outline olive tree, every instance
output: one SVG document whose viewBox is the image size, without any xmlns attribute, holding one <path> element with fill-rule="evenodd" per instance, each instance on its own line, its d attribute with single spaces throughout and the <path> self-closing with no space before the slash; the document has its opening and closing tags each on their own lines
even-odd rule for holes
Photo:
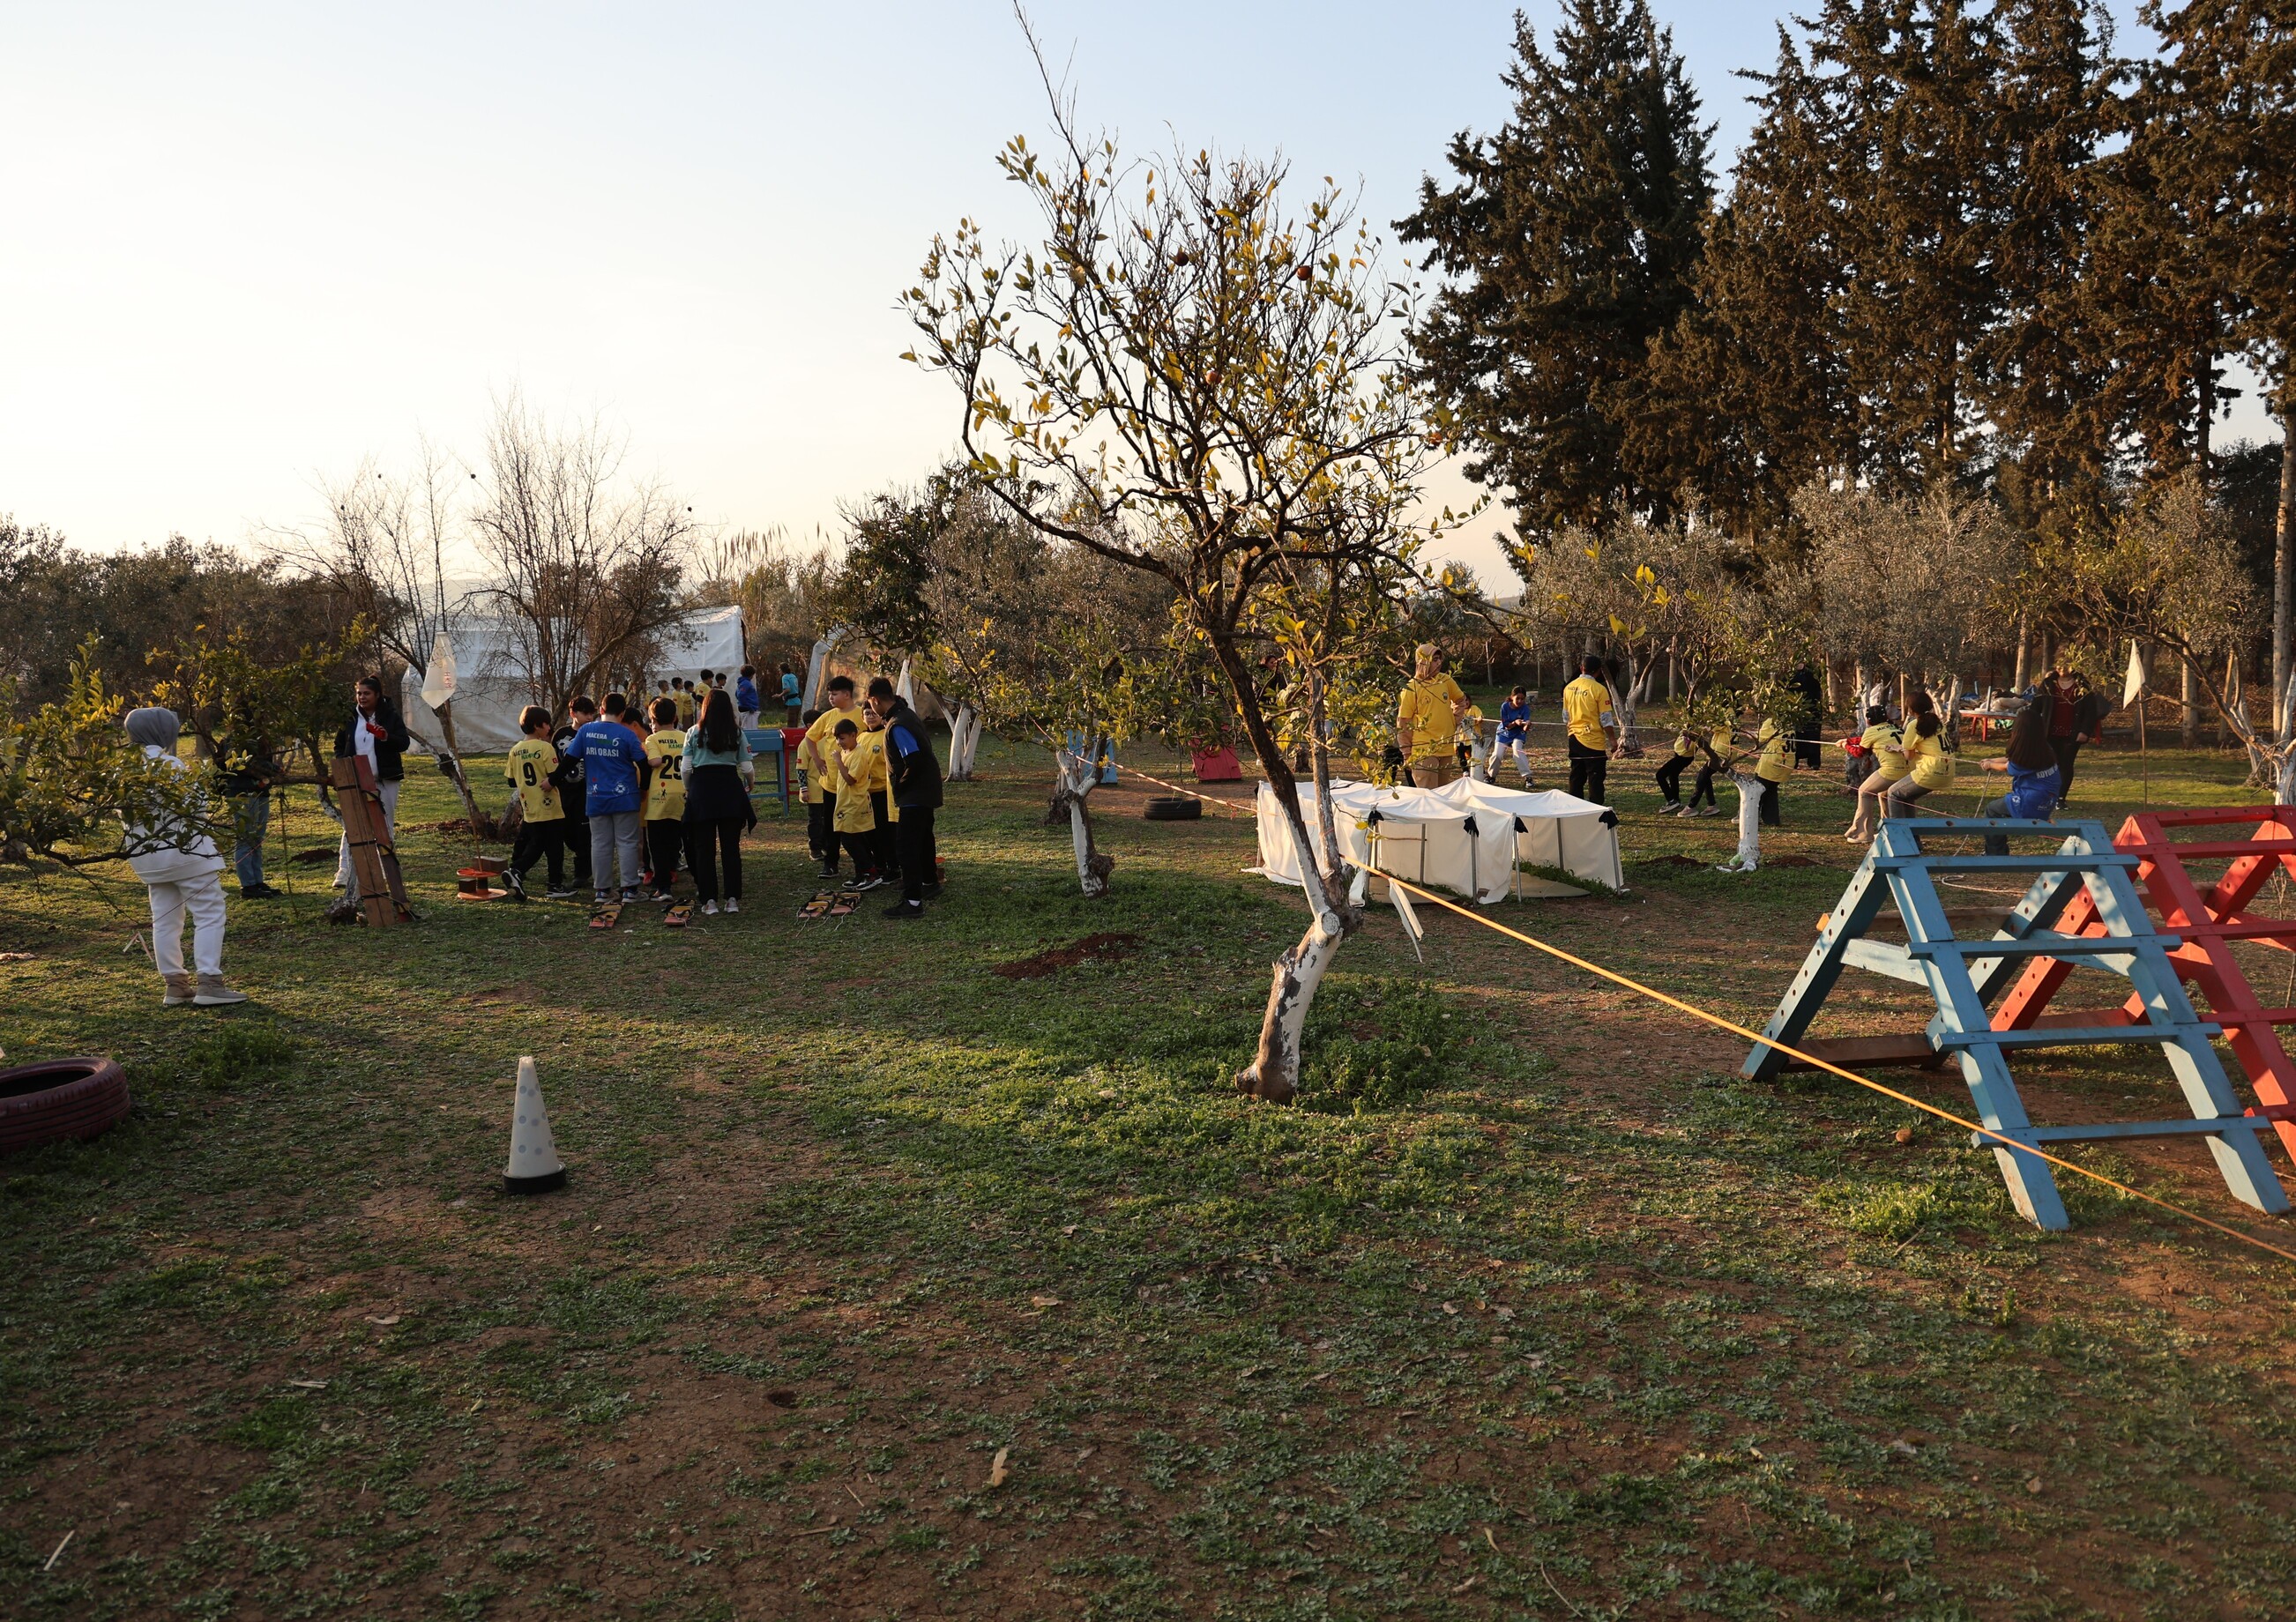
<svg viewBox="0 0 2296 1622">
<path fill-rule="evenodd" d="M 1956 718 L 1964 663 L 2003 645 L 2002 627 L 2015 618 L 2012 605 L 2027 562 L 2023 540 L 1991 500 L 1937 488 L 1917 501 L 1896 501 L 1869 490 L 1812 483 L 1795 494 L 1793 507 L 1811 537 L 1807 578 L 1821 643 L 1831 653 L 1915 676 L 1931 692 L 1942 676 L 1941 712 L 1950 725 Z"/>
<path fill-rule="evenodd" d="M 1352 874 L 1332 840 L 1316 860 L 1296 779 L 1256 673 L 1271 616 L 1286 595 L 1325 587 L 1345 601 L 1410 562 L 1425 537 L 1446 520 L 1406 518 L 1431 445 L 1399 345 L 1413 295 L 1379 268 L 1375 242 L 1328 179 L 1295 212 L 1285 203 L 1283 163 L 1186 154 L 1159 167 L 1078 135 L 1071 104 L 1054 97 L 1055 150 L 1044 156 L 1016 136 L 996 160 L 1035 209 L 1044 235 L 1034 248 L 996 247 L 970 218 L 936 242 L 904 300 L 921 338 L 908 357 L 951 380 L 962 398 L 961 442 L 985 486 L 1023 523 L 1156 581 L 1222 674 L 1243 731 L 1300 851 L 1310 921 L 1304 937 L 1276 961 L 1255 1061 L 1236 1077 L 1241 1090 L 1280 1102 L 1297 1093 L 1300 1029 L 1317 985 L 1359 915 L 1347 897 Z M 1311 736 L 1324 733 L 1316 682 L 1306 692 Z"/>
</svg>

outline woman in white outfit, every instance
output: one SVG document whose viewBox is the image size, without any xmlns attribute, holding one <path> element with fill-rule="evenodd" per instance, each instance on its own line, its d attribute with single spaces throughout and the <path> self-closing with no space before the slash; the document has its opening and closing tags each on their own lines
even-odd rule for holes
<svg viewBox="0 0 2296 1622">
<path fill-rule="evenodd" d="M 164 1005 L 220 1006 L 246 1002 L 246 995 L 229 987 L 221 974 L 226 906 L 220 879 L 225 863 L 209 834 L 197 828 L 171 826 L 157 818 L 150 829 L 128 823 L 127 846 L 131 868 L 146 885 L 152 917 L 153 954 L 164 983 Z M 161 707 L 133 709 L 125 719 L 125 730 L 148 759 L 161 759 L 176 771 L 189 770 L 176 751 L 181 726 L 176 713 Z M 194 974 L 185 971 L 181 938 L 186 917 L 193 927 Z"/>
</svg>

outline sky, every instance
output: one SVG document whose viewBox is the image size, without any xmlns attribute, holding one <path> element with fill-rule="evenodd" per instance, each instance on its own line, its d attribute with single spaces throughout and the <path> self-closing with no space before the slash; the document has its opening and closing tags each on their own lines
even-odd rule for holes
<svg viewBox="0 0 2296 1622">
<path fill-rule="evenodd" d="M 93 550 L 145 545 L 176 533 L 232 544 L 313 518 L 319 487 L 369 459 L 405 466 L 421 437 L 475 457 L 494 402 L 514 389 L 547 414 L 596 418 L 627 439 L 628 471 L 668 481 L 710 523 L 834 535 L 840 504 L 928 472 L 953 446 L 961 402 L 951 386 L 898 360 L 909 332 L 895 305 L 934 236 L 968 216 L 1010 237 L 1028 223 L 993 159 L 1004 140 L 1046 131 L 1045 97 L 1009 5 L 983 0 L 871 5 L 399 4 L 386 7 L 226 4 L 6 6 L 0 20 L 0 509 Z M 1360 183 L 1366 216 L 1382 225 L 1407 212 L 1453 134 L 1503 121 L 1513 4 L 1167 0 L 1157 6 L 1031 0 L 1034 27 L 1078 94 L 1082 119 L 1135 148 L 1283 152 L 1302 176 Z M 1734 71 L 1770 62 L 1782 9 L 1756 0 L 1654 0 L 1704 99 L 1723 168 L 1751 122 Z M 1453 541 L 1452 554 L 1502 578 L 1492 519 Z M 2263 414 L 2245 401 L 2229 435 L 2264 437 Z M 1525 8 L 1544 37 L 1557 8 L 1536 0 Z"/>
</svg>

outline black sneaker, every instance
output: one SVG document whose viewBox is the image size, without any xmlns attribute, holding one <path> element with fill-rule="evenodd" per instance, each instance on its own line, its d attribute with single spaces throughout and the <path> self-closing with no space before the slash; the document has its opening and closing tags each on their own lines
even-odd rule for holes
<svg viewBox="0 0 2296 1622">
<path fill-rule="evenodd" d="M 921 919 L 925 915 L 924 909 L 921 904 L 903 901 L 883 911 L 882 916 L 890 921 L 906 921 Z"/>
<path fill-rule="evenodd" d="M 501 876 L 507 893 L 515 899 L 522 902 L 529 899 L 521 875 L 514 870 L 505 870 Z"/>
<path fill-rule="evenodd" d="M 870 874 L 860 879 L 849 887 L 857 894 L 883 886 L 889 881 L 884 876 L 878 874 Z"/>
<path fill-rule="evenodd" d="M 242 899 L 263 899 L 278 898 L 285 893 L 266 883 L 259 882 L 253 886 L 242 887 L 239 892 Z"/>
<path fill-rule="evenodd" d="M 929 882 L 921 888 L 922 899 L 930 900 L 939 898 L 942 892 L 943 887 L 940 882 Z"/>
<path fill-rule="evenodd" d="M 824 879 L 836 879 L 839 875 L 839 868 L 834 863 L 824 862 L 821 867 L 819 876 Z"/>
</svg>

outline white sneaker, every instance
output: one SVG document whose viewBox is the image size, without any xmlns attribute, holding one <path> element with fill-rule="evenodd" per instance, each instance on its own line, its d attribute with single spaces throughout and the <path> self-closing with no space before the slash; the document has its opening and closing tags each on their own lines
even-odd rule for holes
<svg viewBox="0 0 2296 1622">
<path fill-rule="evenodd" d="M 724 904 L 722 910 L 726 914 L 734 914 L 740 912 L 738 898 L 728 897 Z"/>
<path fill-rule="evenodd" d="M 705 916 L 714 916 L 718 914 L 720 911 L 719 905 L 713 900 L 703 904 L 701 909 L 701 914 Z"/>
</svg>

